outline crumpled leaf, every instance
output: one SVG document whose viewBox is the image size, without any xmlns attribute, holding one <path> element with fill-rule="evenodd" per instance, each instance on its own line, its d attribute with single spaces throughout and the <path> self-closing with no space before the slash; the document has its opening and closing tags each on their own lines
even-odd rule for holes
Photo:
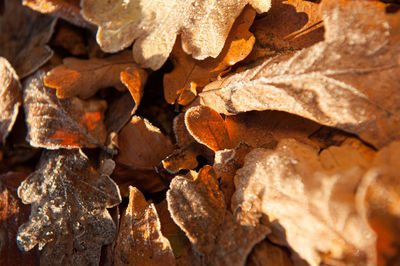
<svg viewBox="0 0 400 266">
<path fill-rule="evenodd" d="M 110 243 L 116 235 L 116 228 L 111 217 L 106 209 L 119 204 L 121 199 L 117 185 L 108 176 L 112 170 L 107 168 L 106 161 L 99 171 L 80 150 L 75 150 L 44 151 L 39 163 L 38 169 L 25 180 L 18 189 L 18 194 L 24 204 L 31 204 L 31 211 L 30 220 L 19 228 L 17 240 L 21 249 L 29 250 L 38 245 L 40 250 L 44 247 L 41 257 L 41 265 L 98 265 L 100 257 L 101 246 Z"/>
<path fill-rule="evenodd" d="M 155 0 L 149 1 L 132 1 L 82 0 L 81 4 L 83 16 L 89 21 L 99 26 L 97 34 L 97 40 L 102 49 L 107 52 L 116 52 L 128 47 L 134 40 L 133 51 L 135 60 L 145 67 L 156 69 L 160 68 L 167 59 L 174 45 L 177 35 L 181 33 L 183 50 L 187 53 L 192 55 L 195 59 L 201 60 L 210 56 L 215 58 L 219 55 L 234 21 L 239 15 L 246 4 L 250 4 L 259 12 L 266 12 L 270 6 L 270 0 L 234 0 L 212 1 L 205 3 L 196 0 L 186 1 L 177 0 L 171 1 Z"/>
<path fill-rule="evenodd" d="M 235 210 L 242 224 L 258 225 L 261 214 L 268 216 L 274 240 L 289 246 L 311 265 L 329 264 L 374 265 L 376 261 L 375 234 L 369 226 L 366 219 L 366 213 L 364 205 L 365 195 L 362 183 L 364 174 L 370 163 L 359 151 L 348 145 L 337 147 L 333 146 L 318 154 L 318 150 L 291 139 L 281 140 L 275 150 L 255 149 L 246 156 L 244 167 L 238 171 L 235 179 L 236 191 L 232 199 Z"/>
<path fill-rule="evenodd" d="M 45 87 L 43 83 L 44 71 L 38 71 L 35 75 L 30 78 L 26 83 L 23 95 L 23 101 L 28 129 L 27 140 L 33 147 L 43 147 L 49 149 L 67 148 L 88 147 L 103 147 L 106 137 L 106 130 L 103 121 L 104 112 L 107 106 L 106 102 L 101 100 L 81 100 L 75 97 L 64 99 L 57 98 L 55 89 Z"/>
<path fill-rule="evenodd" d="M 175 258 L 168 240 L 161 232 L 161 223 L 155 205 L 147 203 L 142 193 L 136 187 L 129 187 L 129 204 L 121 219 L 120 228 L 116 242 L 114 257 L 114 265 L 175 265 Z"/>
<path fill-rule="evenodd" d="M 34 250 L 28 253 L 20 251 L 17 246 L 16 238 L 18 227 L 29 217 L 30 207 L 22 204 L 17 195 L 17 189 L 21 181 L 23 181 L 27 176 L 27 174 L 23 172 L 8 172 L 8 173 L 0 175 L 0 238 L 1 242 L 0 251 L 0 265 L 39 265 L 39 258 Z"/>
<path fill-rule="evenodd" d="M 117 165 L 117 170 L 113 176 L 119 185 L 122 181 L 128 185 L 134 185 L 143 190 L 149 192 L 155 192 L 164 189 L 165 185 L 155 171 L 155 167 L 169 154 L 173 152 L 173 146 L 169 138 L 163 134 L 158 128 L 154 126 L 148 121 L 137 116 L 133 116 L 131 120 L 119 133 L 118 138 L 119 153 L 116 159 Z M 123 173 L 118 168 L 126 169 Z M 122 194 L 126 194 L 126 188 Z"/>
<path fill-rule="evenodd" d="M 254 19 L 256 12 L 249 5 L 243 9 L 241 14 L 234 23 L 226 41 L 224 47 L 218 57 L 214 58 L 210 58 L 200 61 L 194 59 L 189 55 L 184 52 L 180 44 L 180 38 L 177 39 L 171 54 L 171 59 L 174 63 L 174 67 L 173 71 L 164 75 L 164 96 L 167 102 L 171 104 L 177 103 L 181 105 L 186 105 L 193 101 L 197 94 L 197 90 L 214 80 L 229 67 L 242 60 L 251 52 L 255 41 L 253 34 L 248 30 Z"/>
<path fill-rule="evenodd" d="M 201 169 L 199 173 L 191 172 L 193 176 L 176 176 L 172 181 L 170 185 L 170 189 L 167 193 L 168 208 L 175 223 L 177 223 L 186 234 L 192 244 L 194 250 L 198 252 L 204 264 L 221 265 L 244 265 L 247 256 L 255 244 L 263 239 L 269 231 L 266 227 L 259 225 L 253 231 L 251 226 L 242 226 L 237 222 L 231 213 L 227 211 L 223 193 L 219 190 L 217 180 L 211 166 L 206 166 Z"/>
<path fill-rule="evenodd" d="M 366 189 L 366 202 L 368 213 L 368 219 L 372 228 L 376 231 L 377 236 L 378 265 L 396 265 L 400 263 L 400 209 L 399 205 L 400 195 L 400 188 L 399 184 L 400 180 L 399 174 L 400 168 L 399 160 L 400 152 L 400 142 L 392 142 L 389 146 L 385 147 L 378 152 L 372 163 L 371 167 L 364 177 L 370 180 Z"/>
<path fill-rule="evenodd" d="M 250 62 L 263 57 L 270 57 L 285 53 L 291 53 L 297 50 L 308 47 L 318 42 L 323 40 L 324 31 L 321 17 L 319 13 L 319 5 L 316 1 L 294 0 L 288 0 L 284 1 L 278 0 L 271 0 L 271 8 L 266 16 L 260 19 L 255 21 L 250 30 L 254 33 L 256 39 L 254 47 L 250 55 L 246 58 L 245 62 Z"/>
<path fill-rule="evenodd" d="M 50 59 L 53 54 L 52 50 L 46 44 L 50 39 L 55 27 L 56 19 L 49 17 L 33 11 L 26 7 L 22 6 L 20 1 L 10 0 L 5 1 L 5 11 L 0 18 L 0 56 L 7 58 L 18 74 L 21 79 L 31 74 Z"/>
<path fill-rule="evenodd" d="M 57 17 L 60 17 L 78 26 L 90 28 L 94 28 L 94 25 L 85 20 L 80 13 L 80 0 L 23 0 L 23 5 L 27 6 L 36 11 L 46 14 L 50 14 Z"/>
<path fill-rule="evenodd" d="M 261 65 L 207 86 L 200 95 L 202 104 L 211 107 L 220 113 L 231 114 L 253 110 L 281 110 L 302 116 L 324 125 L 333 126 L 358 135 L 364 140 L 379 148 L 393 140 L 400 138 L 399 128 L 400 122 L 398 104 L 400 97 L 398 90 L 400 83 L 399 53 L 400 49 L 399 14 L 385 15 L 384 5 L 377 2 L 361 1 L 334 1 L 327 0 L 322 2 L 321 9 L 326 29 L 324 41 L 302 50 L 291 56 L 286 55 L 267 60 Z"/>
<path fill-rule="evenodd" d="M 64 98 L 75 96 L 85 99 L 89 98 L 95 94 L 99 89 L 110 87 L 114 87 L 120 90 L 126 90 L 121 81 L 129 90 L 138 106 L 143 92 L 144 84 L 147 78 L 147 73 L 136 65 L 131 57 L 131 53 L 127 51 L 104 59 L 92 58 L 87 60 L 83 60 L 74 58 L 65 58 L 62 65 L 55 68 L 48 72 L 44 80 L 44 85 L 57 89 L 57 97 Z"/>
<path fill-rule="evenodd" d="M 21 104 L 22 100 L 22 91 L 18 76 L 15 71 L 7 60 L 6 58 L 0 57 L 0 141 L 4 144 L 6 139 L 14 124 L 18 114 L 19 108 Z"/>
</svg>

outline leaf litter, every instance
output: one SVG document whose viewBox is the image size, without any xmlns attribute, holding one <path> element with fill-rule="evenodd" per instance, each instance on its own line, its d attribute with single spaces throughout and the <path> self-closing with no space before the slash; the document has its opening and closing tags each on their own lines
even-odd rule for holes
<svg viewBox="0 0 400 266">
<path fill-rule="evenodd" d="M 11 265 L 364 265 L 396 265 L 400 263 L 400 245 L 398 109 L 399 101 L 399 4 L 385 1 L 304 1 L 300 0 L 244 1 L 101 1 L 25 0 L 21 1 L 0 1 L 0 138 L 0 264 Z"/>
</svg>

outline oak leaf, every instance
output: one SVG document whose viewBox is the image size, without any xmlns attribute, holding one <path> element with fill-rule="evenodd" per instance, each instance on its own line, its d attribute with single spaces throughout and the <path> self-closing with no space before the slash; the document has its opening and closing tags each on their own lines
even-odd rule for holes
<svg viewBox="0 0 400 266">
<path fill-rule="evenodd" d="M 22 91 L 18 76 L 6 58 L 0 57 L 0 141 L 4 144 L 6 139 L 14 124 L 18 114 L 19 108 L 22 102 Z"/>
<path fill-rule="evenodd" d="M 106 136 L 106 130 L 103 121 L 104 112 L 107 106 L 106 102 L 101 100 L 89 100 L 85 101 L 74 97 L 66 99 L 59 99 L 56 95 L 55 89 L 49 88 L 44 86 L 43 81 L 45 75 L 43 71 L 38 71 L 35 75 L 29 78 L 26 83 L 23 94 L 23 102 L 28 130 L 27 139 L 32 146 L 37 147 L 43 147 L 49 149 L 67 148 L 88 147 L 103 147 Z"/>
<path fill-rule="evenodd" d="M 158 175 L 155 171 L 155 167 L 160 164 L 161 160 L 163 159 L 173 151 L 173 146 L 169 138 L 163 134 L 158 128 L 154 126 L 147 120 L 137 116 L 133 116 L 131 120 L 119 133 L 118 138 L 119 153 L 116 159 L 117 165 L 117 169 L 113 176 L 119 184 L 124 183 L 128 185 L 133 185 L 148 192 L 153 192 L 160 191 L 166 187 Z M 124 185 L 123 194 L 126 194 L 126 185 Z"/>
<path fill-rule="evenodd" d="M 5 3 L 5 11 L 0 18 L 0 56 L 5 57 L 12 65 L 21 79 L 31 74 L 48 61 L 54 52 L 46 44 L 50 39 L 56 23 L 56 19 L 49 17 L 33 11 L 26 7 L 22 6 L 21 1 L 7 0 Z"/>
<path fill-rule="evenodd" d="M 247 260 L 246 265 L 247 266 L 291 266 L 294 264 L 290 258 L 288 251 L 281 247 L 273 244 L 267 240 L 266 240 L 259 243 L 254 247 Z"/>
<path fill-rule="evenodd" d="M 64 19 L 69 22 L 81 27 L 94 28 L 94 25 L 85 20 L 80 13 L 80 0 L 23 0 L 23 5 L 27 6 L 36 11 L 40 12 L 44 14 L 50 14 L 56 17 L 60 17 Z"/>
<path fill-rule="evenodd" d="M 130 51 L 125 52 L 102 59 L 94 58 L 84 60 L 73 58 L 65 58 L 62 65 L 55 68 L 48 72 L 44 80 L 44 85 L 57 89 L 57 97 L 64 98 L 75 96 L 85 99 L 89 98 L 95 94 L 99 89 L 110 87 L 114 87 L 120 90 L 125 90 L 125 85 L 129 90 L 137 105 L 139 104 L 147 77 L 147 73 L 136 65 L 131 57 Z"/>
<path fill-rule="evenodd" d="M 101 246 L 110 243 L 116 235 L 116 228 L 111 217 L 106 209 L 119 204 L 121 199 L 117 185 L 108 176 L 112 170 L 107 168 L 106 162 L 99 168 L 94 165 L 89 160 L 80 150 L 59 150 L 55 151 L 45 151 L 42 155 L 37 170 L 22 183 L 18 189 L 18 195 L 25 204 L 31 204 L 31 211 L 30 220 L 19 228 L 17 240 L 20 248 L 26 251 L 31 249 L 38 245 L 39 249 L 43 249 L 41 257 L 41 265 L 98 265 L 100 257 Z"/>
<path fill-rule="evenodd" d="M 346 144 L 340 147 L 331 147 L 318 154 L 318 150 L 307 145 L 299 143 L 293 139 L 285 139 L 280 142 L 275 150 L 255 149 L 246 156 L 244 166 L 237 173 L 235 179 L 236 191 L 232 199 L 235 212 L 243 224 L 257 225 L 262 214 L 268 217 L 274 240 L 281 244 L 286 244 L 296 252 L 311 265 L 330 264 L 373 265 L 376 263 L 375 234 L 368 224 L 364 205 L 365 195 L 363 187 L 364 174 L 370 163 L 358 150 Z"/>
<path fill-rule="evenodd" d="M 333 126 L 358 135 L 364 140 L 379 148 L 395 139 L 400 138 L 399 128 L 400 122 L 398 104 L 400 97 L 397 89 L 400 85 L 399 50 L 400 52 L 399 31 L 399 14 L 385 15 L 384 5 L 377 2 L 361 1 L 334 1 L 326 0 L 321 3 L 321 11 L 326 29 L 324 42 L 320 42 L 291 55 L 284 55 L 269 59 L 258 66 L 207 86 L 200 95 L 201 102 L 220 113 L 231 114 L 254 110 L 281 110 L 313 120 L 324 125 Z"/>
<path fill-rule="evenodd" d="M 218 182 L 211 166 L 205 166 L 197 173 L 193 172 L 187 177 L 181 176 L 177 176 L 172 180 L 167 195 L 168 208 L 174 221 L 178 224 L 188 237 L 195 251 L 199 253 L 203 263 L 215 265 L 244 265 L 247 256 L 255 244 L 263 239 L 269 231 L 266 227 L 259 225 L 252 231 L 252 227 L 240 225 L 235 219 L 233 215 L 227 210 L 223 193 L 218 189 Z"/>
<path fill-rule="evenodd" d="M 122 217 L 114 253 L 114 265 L 175 265 L 175 258 L 168 240 L 161 232 L 161 223 L 155 205 L 147 203 L 142 193 L 136 187 L 129 187 L 129 204 Z"/>
<path fill-rule="evenodd" d="M 212 1 L 205 3 L 196 0 L 186 1 L 177 0 L 171 1 L 158 0 L 154 1 L 109 1 L 81 0 L 82 13 L 87 20 L 99 26 L 96 39 L 104 51 L 109 52 L 119 51 L 129 46 L 134 40 L 133 51 L 135 60 L 145 67 L 156 69 L 160 68 L 167 59 L 174 45 L 177 35 L 181 34 L 183 51 L 191 55 L 196 59 L 201 60 L 207 57 L 217 57 L 220 53 L 234 21 L 239 15 L 246 4 L 250 4 L 259 12 L 266 12 L 270 6 L 270 1 L 258 0 L 234 0 Z"/>
<path fill-rule="evenodd" d="M 234 23 L 225 43 L 225 45 L 218 57 L 214 58 L 208 58 L 202 61 L 196 60 L 184 52 L 180 44 L 180 38 L 177 39 L 171 54 L 171 59 L 174 63 L 174 67 L 173 71 L 164 75 L 163 83 L 164 87 L 164 96 L 167 102 L 171 104 L 177 103 L 181 105 L 186 105 L 193 101 L 196 96 L 199 89 L 214 80 L 229 67 L 242 60 L 251 52 L 255 41 L 253 34 L 248 31 L 254 19 L 256 12 L 251 7 L 247 6 L 243 10 L 241 14 Z"/>
</svg>

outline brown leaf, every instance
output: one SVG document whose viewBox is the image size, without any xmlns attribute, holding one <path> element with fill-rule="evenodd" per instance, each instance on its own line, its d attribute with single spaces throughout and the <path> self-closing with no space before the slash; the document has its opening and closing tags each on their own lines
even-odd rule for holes
<svg viewBox="0 0 400 266">
<path fill-rule="evenodd" d="M 22 100 L 22 94 L 21 85 L 18 77 L 15 71 L 7 60 L 6 58 L 0 57 L 0 141 L 4 144 L 6 139 L 14 124 L 18 114 L 19 108 L 21 104 Z"/>
<path fill-rule="evenodd" d="M 32 205 L 30 220 L 19 228 L 17 241 L 21 249 L 29 250 L 38 245 L 40 250 L 44 247 L 41 258 L 41 265 L 98 265 L 100 257 L 101 246 L 110 243 L 116 235 L 116 229 L 111 217 L 106 209 L 119 204 L 121 200 L 117 186 L 109 177 L 110 169 L 105 168 L 98 170 L 80 150 L 58 150 L 56 151 L 45 151 L 40 160 L 37 171 L 30 175 L 21 185 L 18 190 L 18 194 L 24 203 Z"/>
<path fill-rule="evenodd" d="M 365 197 L 362 184 L 364 174 L 370 163 L 359 151 L 349 145 L 338 147 L 331 147 L 322 151 L 318 156 L 318 150 L 291 139 L 281 140 L 275 150 L 255 149 L 246 156 L 244 167 L 238 171 L 235 180 L 236 190 L 233 200 L 235 211 L 243 224 L 258 225 L 261 214 L 268 216 L 274 240 L 289 246 L 311 265 L 329 264 L 374 265 L 376 261 L 375 240 L 375 234 L 368 225 L 363 201 Z"/>
<path fill-rule="evenodd" d="M 160 178 L 154 170 L 157 165 L 169 154 L 173 152 L 173 146 L 169 138 L 163 135 L 159 129 L 154 126 L 148 121 L 137 116 L 134 116 L 128 124 L 120 131 L 118 139 L 119 153 L 116 159 L 117 165 L 120 165 L 128 171 L 130 171 L 130 176 L 122 175 L 120 177 L 116 174 L 122 174 L 121 172 L 117 172 L 114 176 L 118 183 L 123 180 L 124 183 L 129 184 L 129 180 L 140 188 L 144 188 L 144 191 L 153 192 L 160 191 L 166 187 Z M 143 175 L 144 171 L 148 174 Z"/>
<path fill-rule="evenodd" d="M 270 1 L 252 0 L 235 0 L 213 1 L 206 4 L 195 1 L 183 1 L 179 0 L 171 1 L 154 0 L 148 1 L 144 0 L 138 1 L 117 1 L 110 3 L 105 0 L 83 0 L 81 4 L 84 17 L 91 22 L 99 26 L 97 41 L 105 52 L 115 52 L 130 46 L 134 40 L 133 51 L 135 60 L 145 67 L 149 67 L 155 70 L 161 67 L 168 57 L 174 45 L 177 35 L 181 33 L 183 50 L 188 54 L 192 54 L 195 59 L 201 60 L 210 56 L 215 58 L 219 55 L 234 21 L 239 15 L 246 4 L 250 4 L 259 12 L 266 12 L 270 6 Z"/>
<path fill-rule="evenodd" d="M 74 97 L 67 99 L 61 99 L 57 98 L 55 89 L 45 87 L 43 84 L 44 72 L 38 71 L 35 75 L 28 80 L 25 86 L 23 97 L 24 107 L 28 129 L 27 139 L 32 146 L 37 147 L 42 147 L 50 149 L 86 147 L 102 147 L 106 137 L 106 130 L 103 121 L 104 112 L 107 106 L 105 101 L 95 100 L 90 100 L 84 101 Z"/>
<path fill-rule="evenodd" d="M 125 52 L 102 59 L 95 58 L 84 60 L 73 58 L 67 58 L 63 60 L 63 65 L 57 67 L 51 70 L 46 76 L 44 80 L 44 85 L 57 89 L 57 97 L 64 98 L 75 96 L 85 99 L 89 98 L 95 94 L 99 89 L 110 87 L 114 87 L 120 90 L 124 90 L 121 81 L 129 90 L 138 106 L 141 97 L 144 84 L 147 78 L 147 73 L 136 65 L 131 57 L 130 52 Z"/>
<path fill-rule="evenodd" d="M 175 223 L 177 223 L 186 234 L 192 244 L 193 248 L 197 251 L 205 264 L 220 265 L 244 265 L 247 256 L 255 244 L 264 238 L 268 231 L 268 229 L 260 225 L 254 230 L 247 226 L 241 226 L 235 219 L 231 213 L 227 211 L 223 193 L 219 190 L 217 180 L 211 166 L 204 166 L 199 173 L 191 172 L 193 176 L 184 177 L 179 175 L 173 179 L 170 185 L 170 189 L 167 193 L 168 208 Z"/>
<path fill-rule="evenodd" d="M 130 187 L 129 204 L 121 219 L 121 223 L 116 244 L 114 256 L 114 265 L 175 265 L 175 258 L 168 239 L 164 237 L 161 231 L 161 224 L 154 204 L 147 203 L 142 193 L 134 187 Z"/>
<path fill-rule="evenodd" d="M 232 147 L 231 142 L 225 124 L 225 122 L 219 113 L 218 113 L 212 109 L 205 106 L 197 106 L 189 109 L 185 114 L 185 124 L 187 129 L 197 142 L 205 145 L 214 151 L 221 150 Z"/>
<path fill-rule="evenodd" d="M 29 217 L 30 208 L 27 206 L 22 204 L 17 195 L 17 189 L 21 182 L 26 178 L 28 174 L 23 172 L 8 172 L 8 173 L 0 175 L 0 237 L 1 241 L 0 254 L 0 265 L 39 265 L 39 258 L 36 252 L 32 251 L 28 253 L 20 251 L 17 246 L 16 239 L 18 227 Z"/>
<path fill-rule="evenodd" d="M 368 218 L 372 228 L 377 232 L 377 237 L 378 265 L 396 265 L 400 263 L 400 207 L 399 209 L 400 196 L 399 177 L 400 167 L 398 159 L 400 155 L 400 142 L 394 142 L 389 145 L 378 152 L 372 164 L 371 168 L 365 175 L 370 181 L 366 192 L 368 197 L 366 201 L 368 212 Z"/>
<path fill-rule="evenodd" d="M 250 62 L 263 57 L 270 57 L 285 53 L 291 53 L 297 50 L 308 47 L 318 42 L 323 41 L 323 37 L 324 31 L 322 23 L 322 19 L 319 13 L 319 4 L 314 3 L 318 1 L 292 0 L 288 0 L 284 1 L 278 0 L 272 0 L 271 7 L 266 16 L 260 19 L 255 21 L 251 29 L 255 36 L 256 41 L 253 49 L 250 55 L 246 58 L 245 62 Z"/>
<path fill-rule="evenodd" d="M 46 44 L 50 39 L 53 32 L 56 20 L 50 17 L 42 15 L 27 8 L 22 6 L 20 1 L 6 0 L 5 11 L 0 18 L 0 56 L 7 58 L 18 74 L 21 79 L 31 74 L 50 59 L 53 54 L 52 50 Z"/>
<path fill-rule="evenodd" d="M 46 14 L 50 14 L 54 16 L 63 18 L 65 20 L 78 26 L 90 28 L 94 28 L 93 24 L 89 23 L 84 19 L 80 13 L 80 5 L 79 7 L 80 0 L 23 0 L 23 5 L 27 6 L 36 11 Z"/>
<path fill-rule="evenodd" d="M 164 75 L 164 96 L 167 102 L 171 104 L 177 103 L 181 105 L 186 105 L 193 101 L 197 94 L 197 90 L 214 80 L 224 71 L 230 66 L 244 59 L 251 51 L 255 41 L 253 34 L 248 31 L 254 19 L 256 12 L 249 5 L 243 9 L 241 14 L 236 20 L 232 27 L 225 43 L 224 47 L 218 57 L 214 58 L 210 58 L 200 61 L 194 59 L 183 51 L 180 42 L 180 38 L 178 38 L 172 51 L 171 56 L 174 63 L 174 68 L 172 72 Z"/>
<path fill-rule="evenodd" d="M 326 28 L 325 41 L 304 49 L 291 56 L 281 56 L 266 60 L 263 64 L 206 87 L 200 95 L 201 102 L 220 113 L 231 114 L 253 110 L 280 110 L 299 115 L 325 125 L 332 126 L 354 133 L 375 146 L 380 147 L 400 137 L 399 129 L 400 121 L 398 106 L 400 95 L 397 90 L 400 85 L 399 53 L 400 49 L 398 26 L 400 14 L 385 15 L 384 6 L 376 2 L 362 1 L 337 1 L 327 0 L 322 2 L 321 10 Z"/>
<path fill-rule="evenodd" d="M 84 32 L 82 29 L 75 27 L 70 24 L 63 21 L 59 21 L 57 28 L 53 37 L 51 41 L 51 45 L 61 47 L 67 51 L 71 54 L 75 56 L 87 56 L 87 48 L 85 42 Z"/>
</svg>

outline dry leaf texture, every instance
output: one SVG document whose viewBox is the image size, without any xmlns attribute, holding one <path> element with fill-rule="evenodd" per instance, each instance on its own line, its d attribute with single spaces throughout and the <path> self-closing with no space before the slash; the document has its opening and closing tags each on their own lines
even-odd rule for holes
<svg viewBox="0 0 400 266">
<path fill-rule="evenodd" d="M 11 130 L 18 115 L 19 107 L 22 101 L 22 94 L 21 85 L 18 77 L 15 71 L 7 60 L 6 58 L 0 57 L 0 141 L 4 144 L 7 136 Z"/>
<path fill-rule="evenodd" d="M 7 58 L 10 62 L 18 74 L 21 79 L 31 74 L 50 59 L 53 54 L 52 50 L 46 44 L 50 39 L 53 32 L 56 21 L 55 19 L 33 11 L 28 8 L 21 5 L 21 1 L 9 0 L 5 0 L 5 13 L 0 16 L 0 56 Z"/>
<path fill-rule="evenodd" d="M 269 230 L 259 224 L 253 231 L 251 226 L 242 226 L 236 222 L 232 214 L 227 211 L 224 196 L 218 187 L 218 183 L 212 168 L 206 165 L 198 174 L 192 172 L 194 177 L 190 176 L 186 177 L 180 176 L 176 176 L 172 181 L 170 185 L 170 189 L 167 193 L 168 208 L 174 221 L 178 224 L 188 237 L 195 251 L 197 251 L 205 264 L 220 265 L 244 265 L 247 256 L 255 244 L 263 239 Z"/>
<path fill-rule="evenodd" d="M 326 28 L 325 40 L 290 56 L 282 56 L 267 60 L 261 65 L 210 85 L 200 94 L 201 102 L 221 113 L 232 114 L 253 110 L 281 110 L 302 116 L 322 124 L 339 128 L 356 134 L 377 147 L 381 147 L 394 139 L 400 139 L 400 123 L 399 110 L 400 94 L 398 90 L 400 86 L 400 70 L 399 63 L 400 45 L 398 28 L 399 14 L 385 15 L 383 6 L 376 2 L 364 1 L 327 1 L 322 2 L 321 10 Z"/>
<path fill-rule="evenodd" d="M 130 187 L 129 204 L 121 220 L 120 228 L 115 249 L 114 265 L 169 265 L 175 265 L 175 258 L 168 239 L 164 237 L 161 231 L 161 225 L 155 205 L 147 203 L 142 193 L 134 187 Z"/>
<path fill-rule="evenodd" d="M 134 40 L 133 51 L 135 60 L 145 67 L 156 69 L 160 68 L 168 57 L 174 45 L 177 35 L 181 34 L 183 50 L 197 59 L 203 59 L 210 56 L 217 57 L 221 51 L 234 21 L 239 15 L 246 4 L 250 4 L 259 12 L 266 12 L 270 6 L 270 0 L 224 0 L 220 1 L 212 0 L 205 2 L 197 0 L 175 0 L 171 1 L 155 0 L 143 0 L 139 1 L 133 0 L 122 1 L 94 0 L 81 0 L 82 13 L 87 20 L 99 26 L 97 40 L 103 50 L 107 52 L 116 52 L 128 47 Z"/>
<path fill-rule="evenodd" d="M 133 95 L 137 91 L 142 91 L 147 77 L 147 73 L 139 68 L 134 62 L 130 52 L 127 51 L 104 59 L 93 58 L 88 60 L 84 60 L 73 58 L 65 58 L 62 65 L 55 68 L 48 72 L 44 80 L 44 85 L 57 89 L 57 97 L 64 98 L 75 96 L 85 99 L 89 98 L 95 94 L 98 90 L 109 87 L 114 87 L 120 90 L 124 90 L 123 81 Z M 132 78 L 124 77 L 129 74 Z M 134 96 L 135 102 L 138 98 Z"/>
<path fill-rule="evenodd" d="M 329 264 L 375 265 L 375 235 L 367 223 L 365 208 L 363 204 L 365 197 L 362 187 L 363 176 L 369 163 L 358 151 L 350 146 L 334 147 L 325 150 L 318 156 L 318 150 L 292 139 L 281 140 L 275 150 L 255 149 L 246 156 L 244 167 L 238 171 L 235 178 L 236 192 L 232 199 L 235 210 L 243 224 L 257 224 L 261 213 L 267 215 L 274 233 L 280 235 L 280 243 L 286 243 L 311 265 L 319 265 L 323 262 Z"/>
<path fill-rule="evenodd" d="M 66 99 L 61 99 L 57 98 L 55 89 L 49 88 L 44 86 L 43 81 L 44 75 L 43 71 L 38 71 L 35 75 L 28 79 L 23 94 L 23 102 L 28 128 L 28 132 L 27 139 L 32 146 L 37 147 L 43 147 L 49 149 L 67 148 L 88 147 L 102 147 L 106 137 L 106 130 L 103 122 L 104 112 L 107 106 L 105 101 L 95 99 L 84 101 L 74 97 Z"/>
<path fill-rule="evenodd" d="M 111 217 L 106 209 L 119 204 L 121 200 L 118 188 L 108 175 L 110 171 L 103 172 L 97 169 L 90 163 L 88 158 L 79 150 L 59 150 L 55 151 L 45 151 L 40 160 L 37 171 L 30 175 L 21 185 L 17 191 L 24 204 L 31 204 L 31 211 L 30 220 L 19 228 L 17 240 L 21 249 L 29 250 L 38 245 L 40 250 L 44 247 L 41 257 L 41 264 L 46 265 L 98 265 L 100 257 L 101 246 L 110 243 L 116 235 L 116 227 Z"/>
</svg>

